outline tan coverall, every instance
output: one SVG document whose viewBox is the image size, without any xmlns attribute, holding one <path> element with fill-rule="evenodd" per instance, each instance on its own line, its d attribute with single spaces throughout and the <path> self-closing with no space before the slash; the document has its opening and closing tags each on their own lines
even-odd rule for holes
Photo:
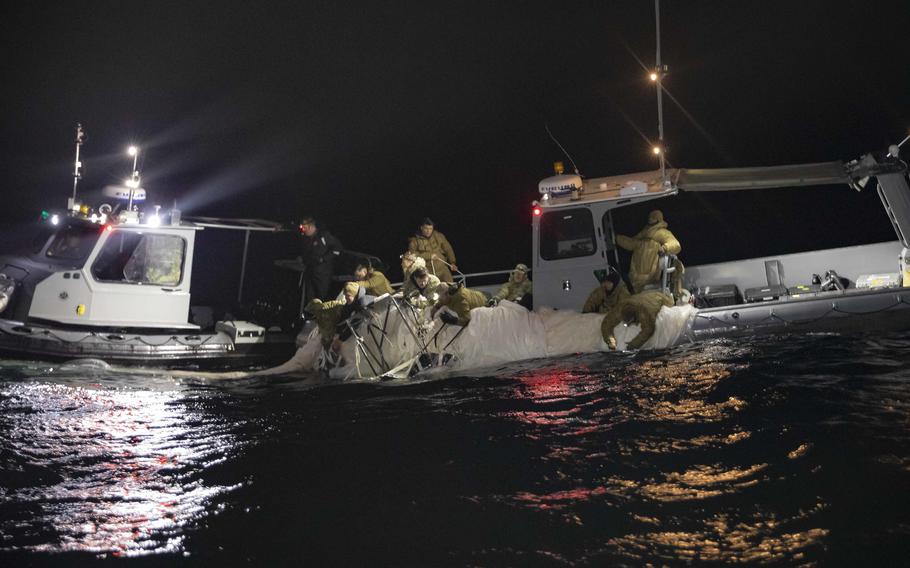
<svg viewBox="0 0 910 568">
<path fill-rule="evenodd" d="M 374 296 L 379 296 L 386 293 L 391 295 L 393 292 L 390 282 L 382 272 L 374 270 L 368 276 L 366 280 L 356 281 L 354 283 L 365 289 L 367 294 Z"/>
<path fill-rule="evenodd" d="M 678 255 L 681 251 L 681 244 L 669 230 L 661 212 L 656 210 L 649 213 L 649 223 L 634 238 L 622 235 L 616 235 L 616 244 L 624 249 L 632 252 L 632 258 L 630 264 L 629 277 L 634 293 L 641 292 L 647 284 L 660 283 L 659 255 L 662 245 L 667 254 Z"/>
<path fill-rule="evenodd" d="M 426 262 L 428 272 L 437 276 L 443 282 L 454 282 L 453 277 L 448 265 L 456 265 L 456 259 L 454 251 L 450 243 L 441 232 L 434 230 L 430 237 L 425 237 L 419 233 L 409 238 L 408 250 L 423 258 Z M 432 258 L 434 254 L 444 261 L 436 260 Z"/>
<path fill-rule="evenodd" d="M 632 296 L 620 303 L 618 307 L 605 316 L 601 326 L 602 334 L 605 342 L 609 345 L 611 339 L 615 340 L 613 333 L 614 328 L 621 322 L 632 323 L 638 323 L 641 328 L 640 333 L 628 343 L 627 347 L 631 349 L 638 349 L 654 334 L 656 319 L 662 307 L 673 307 L 673 301 L 671 297 L 659 291 L 648 291 Z"/>
<path fill-rule="evenodd" d="M 514 276 L 512 276 L 507 283 L 503 284 L 502 286 L 494 297 L 497 300 L 505 300 L 514 301 L 532 292 L 533 286 L 531 280 L 526 277 L 525 280 L 519 283 L 514 281 Z"/>
<path fill-rule="evenodd" d="M 464 326 L 468 324 L 471 316 L 470 311 L 475 308 L 486 306 L 487 299 L 483 293 L 460 286 L 456 292 L 448 294 L 444 300 L 440 299 L 438 305 L 446 306 L 450 309 L 455 312 L 458 318 L 458 325 Z"/>
<path fill-rule="evenodd" d="M 607 314 L 623 301 L 631 296 L 624 281 L 620 281 L 609 294 L 604 289 L 602 285 L 593 290 L 586 301 L 582 309 L 582 313 L 598 313 Z"/>
<path fill-rule="evenodd" d="M 345 300 L 334 300 L 324 302 L 318 298 L 310 301 L 304 310 L 313 315 L 316 321 L 322 343 L 326 348 L 331 345 L 335 335 L 337 324 L 341 321 L 342 311 L 346 304 Z"/>
</svg>

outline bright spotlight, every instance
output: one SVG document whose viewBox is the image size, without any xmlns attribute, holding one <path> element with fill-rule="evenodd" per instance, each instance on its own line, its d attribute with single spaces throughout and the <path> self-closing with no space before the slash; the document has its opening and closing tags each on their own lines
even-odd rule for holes
<svg viewBox="0 0 910 568">
<path fill-rule="evenodd" d="M 129 146 L 127 152 L 129 156 L 135 156 L 137 155 L 139 150 L 136 146 Z"/>
<path fill-rule="evenodd" d="M 651 72 L 649 76 L 649 77 L 652 82 L 656 82 L 658 79 L 658 74 L 655 72 Z"/>
<path fill-rule="evenodd" d="M 652 149 L 653 154 L 656 155 L 660 155 L 662 151 L 662 149 L 658 146 L 654 146 Z"/>
</svg>

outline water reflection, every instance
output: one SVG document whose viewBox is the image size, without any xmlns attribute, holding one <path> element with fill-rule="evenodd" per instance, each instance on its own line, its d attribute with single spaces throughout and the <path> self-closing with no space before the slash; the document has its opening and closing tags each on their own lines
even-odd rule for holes
<svg viewBox="0 0 910 568">
<path fill-rule="evenodd" d="M 778 520 L 772 515 L 758 513 L 746 521 L 737 521 L 732 515 L 720 514 L 707 519 L 700 530 L 669 530 L 637 533 L 609 540 L 609 556 L 619 556 L 638 560 L 644 556 L 655 560 L 659 559 L 670 562 L 691 561 L 735 563 L 758 563 L 779 562 L 784 559 L 797 563 L 806 562 L 808 551 L 822 547 L 830 531 L 820 528 L 796 529 L 811 515 L 824 508 L 820 505 L 813 510 L 784 521 Z"/>
<path fill-rule="evenodd" d="M 593 510 L 613 511 L 614 528 L 625 526 L 629 529 L 598 543 L 596 537 L 584 557 L 589 561 L 627 559 L 747 561 L 799 560 L 807 549 L 823 544 L 827 530 L 805 527 L 818 509 L 777 516 L 754 510 L 733 509 L 707 518 L 696 509 L 743 501 L 743 496 L 780 479 L 768 462 L 731 460 L 733 454 L 749 460 L 750 452 L 745 446 L 755 442 L 755 433 L 739 418 L 751 405 L 745 397 L 726 394 L 722 385 L 736 374 L 748 370 L 748 352 L 720 344 L 660 356 L 621 361 L 606 370 L 599 364 L 547 368 L 515 375 L 509 394 L 517 408 L 502 412 L 501 416 L 516 423 L 526 438 L 545 447 L 540 454 L 540 477 L 514 493 L 497 497 L 495 501 L 547 515 L 569 525 L 586 526 Z M 788 452 L 780 449 L 778 458 L 798 459 L 810 451 L 807 445 Z M 710 461 L 721 452 L 728 457 L 722 461 Z"/>
<path fill-rule="evenodd" d="M 0 395 L 0 447 L 5 449 L 3 460 L 4 491 L 0 496 L 0 529 L 22 548 L 40 551 L 87 551 L 118 556 L 181 551 L 187 527 L 208 514 L 214 496 L 233 490 L 238 485 L 206 485 L 200 477 L 202 471 L 228 458 L 238 447 L 229 425 L 194 409 L 181 391 L 125 390 L 32 382 L 7 383 Z"/>
</svg>

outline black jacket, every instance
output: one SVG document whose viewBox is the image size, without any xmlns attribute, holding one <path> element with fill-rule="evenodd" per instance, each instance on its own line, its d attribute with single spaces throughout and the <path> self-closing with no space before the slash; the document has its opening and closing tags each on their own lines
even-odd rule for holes
<svg viewBox="0 0 910 568">
<path fill-rule="evenodd" d="M 319 229 L 313 237 L 303 236 L 302 251 L 301 257 L 303 261 L 307 266 L 308 270 L 325 271 L 331 272 L 334 258 L 339 255 L 343 249 L 342 243 L 328 231 Z"/>
</svg>

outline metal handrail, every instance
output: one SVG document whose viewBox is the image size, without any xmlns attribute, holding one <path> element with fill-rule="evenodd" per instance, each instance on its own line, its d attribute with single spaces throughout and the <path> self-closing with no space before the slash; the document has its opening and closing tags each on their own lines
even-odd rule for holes
<svg viewBox="0 0 910 568">
<path fill-rule="evenodd" d="M 503 274 L 511 274 L 514 270 L 508 269 L 506 270 L 490 271 L 462 274 L 466 282 L 468 278 L 475 277 L 487 276 Z M 391 284 L 394 287 L 398 287 L 404 284 L 404 282 L 395 282 Z"/>
</svg>

